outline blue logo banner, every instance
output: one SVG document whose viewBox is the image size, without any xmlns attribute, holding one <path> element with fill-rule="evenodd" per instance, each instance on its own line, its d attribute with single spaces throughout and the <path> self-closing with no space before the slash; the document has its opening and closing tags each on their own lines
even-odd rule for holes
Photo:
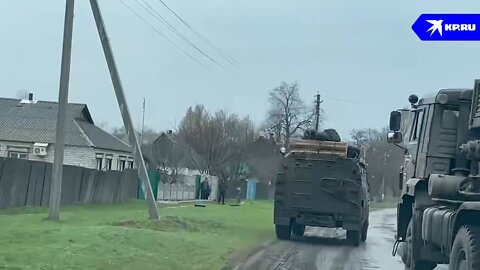
<svg viewBox="0 0 480 270">
<path fill-rule="evenodd" d="M 413 30 L 422 41 L 480 41 L 480 14 L 422 14 L 415 22 L 412 26 Z"/>
</svg>

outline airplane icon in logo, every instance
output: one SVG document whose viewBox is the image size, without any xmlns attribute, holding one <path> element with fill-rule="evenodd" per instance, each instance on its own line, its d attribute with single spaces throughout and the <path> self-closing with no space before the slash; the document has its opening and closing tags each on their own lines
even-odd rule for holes
<svg viewBox="0 0 480 270">
<path fill-rule="evenodd" d="M 443 33 L 442 32 L 443 28 L 442 26 L 443 20 L 425 20 L 432 25 L 427 31 L 428 32 L 432 31 L 431 32 L 430 35 L 431 37 L 435 31 L 438 31 L 441 37 Z"/>
</svg>

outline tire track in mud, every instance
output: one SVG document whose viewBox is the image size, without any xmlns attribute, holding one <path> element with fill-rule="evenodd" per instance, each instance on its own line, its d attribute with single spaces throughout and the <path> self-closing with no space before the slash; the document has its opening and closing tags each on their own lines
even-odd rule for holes
<svg viewBox="0 0 480 270">
<path fill-rule="evenodd" d="M 350 246 L 345 239 L 345 232 L 340 229 L 308 228 L 304 237 L 295 237 L 289 241 L 275 241 L 248 258 L 240 265 L 232 269 L 239 270 L 332 270 L 378 270 L 382 269 L 395 270 L 403 270 L 404 268 L 399 257 L 392 257 L 391 252 L 394 241 L 396 212 L 395 209 L 378 210 L 370 213 L 370 225 L 367 242 L 357 247 Z M 435 269 L 446 269 L 443 265 Z"/>
</svg>

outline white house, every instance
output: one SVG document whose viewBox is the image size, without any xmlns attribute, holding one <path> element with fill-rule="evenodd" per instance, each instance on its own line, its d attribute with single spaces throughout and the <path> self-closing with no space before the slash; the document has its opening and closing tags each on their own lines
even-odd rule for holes
<svg viewBox="0 0 480 270">
<path fill-rule="evenodd" d="M 25 100 L 0 98 L 0 157 L 16 158 L 41 161 L 53 163 L 58 103 L 46 101 L 37 101 L 33 99 L 33 94 L 29 94 L 29 98 Z M 122 170 L 134 167 L 130 146 L 101 129 L 95 125 L 86 104 L 79 104 L 69 103 L 67 107 L 67 121 L 65 139 L 65 145 L 64 164 L 102 170 Z"/>
</svg>

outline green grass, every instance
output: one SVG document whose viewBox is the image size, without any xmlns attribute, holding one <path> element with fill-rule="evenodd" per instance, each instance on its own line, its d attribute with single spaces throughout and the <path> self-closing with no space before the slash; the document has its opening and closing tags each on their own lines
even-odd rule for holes
<svg viewBox="0 0 480 270">
<path fill-rule="evenodd" d="M 62 209 L 61 222 L 53 222 L 45 220 L 47 210 L 40 208 L 15 209 L 6 211 L 0 211 L 0 269 L 116 269 L 221 269 L 233 253 L 244 252 L 265 241 L 274 237 L 272 220 L 273 206 L 271 202 L 246 203 L 238 208 L 225 205 L 208 204 L 205 208 L 195 207 L 191 203 L 179 208 L 160 208 L 162 218 L 160 222 L 148 220 L 145 202 L 134 202 L 122 205 L 104 206 L 86 206 L 66 207 Z"/>
</svg>

